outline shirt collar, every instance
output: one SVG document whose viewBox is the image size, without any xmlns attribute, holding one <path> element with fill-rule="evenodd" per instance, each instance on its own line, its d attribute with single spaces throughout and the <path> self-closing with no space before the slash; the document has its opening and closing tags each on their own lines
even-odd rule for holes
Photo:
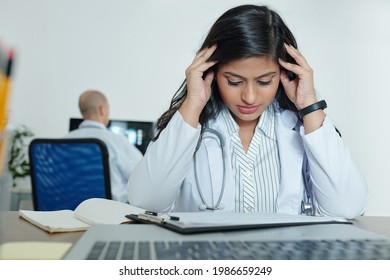
<svg viewBox="0 0 390 280">
<path fill-rule="evenodd" d="M 262 114 L 259 119 L 258 123 L 256 127 L 256 131 L 264 133 L 264 135 L 273 140 L 276 140 L 275 127 L 275 104 L 273 101 Z M 222 116 L 225 120 L 226 125 L 227 129 L 229 135 L 236 133 L 240 130 L 238 125 L 233 118 L 228 108 L 225 106 L 222 111 Z"/>
<path fill-rule="evenodd" d="M 267 137 L 271 139 L 276 140 L 275 127 L 275 112 L 274 103 L 271 103 L 263 113 L 260 117 L 259 121 L 256 128 L 257 130 L 261 130 Z"/>
<path fill-rule="evenodd" d="M 79 126 L 79 128 L 94 127 L 99 128 L 106 129 L 106 126 L 102 123 L 96 121 L 90 120 L 84 120 Z"/>
</svg>

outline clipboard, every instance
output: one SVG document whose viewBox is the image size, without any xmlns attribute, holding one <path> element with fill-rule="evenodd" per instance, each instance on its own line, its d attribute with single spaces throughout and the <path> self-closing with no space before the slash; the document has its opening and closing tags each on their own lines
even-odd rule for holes
<svg viewBox="0 0 390 280">
<path fill-rule="evenodd" d="M 272 213 L 243 213 L 221 212 L 186 212 L 164 213 L 158 213 L 147 211 L 145 213 L 125 215 L 127 218 L 139 223 L 154 224 L 181 234 L 187 234 L 202 233 L 220 231 L 246 230 L 253 229 L 280 227 L 297 226 L 319 224 L 333 224 L 337 223 L 348 224 L 352 224 L 352 222 L 342 218 L 315 216 L 295 215 Z"/>
</svg>

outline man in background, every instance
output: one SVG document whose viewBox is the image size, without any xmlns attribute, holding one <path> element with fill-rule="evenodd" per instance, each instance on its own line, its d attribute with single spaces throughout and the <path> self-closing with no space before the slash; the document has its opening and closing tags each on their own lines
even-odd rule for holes
<svg viewBox="0 0 390 280">
<path fill-rule="evenodd" d="M 135 166 L 142 159 L 142 153 L 133 145 L 132 145 L 124 135 L 115 134 L 107 129 L 109 122 L 109 105 L 106 96 L 101 92 L 94 90 L 87 90 L 80 95 L 79 100 L 79 108 L 84 120 L 79 126 L 79 128 L 68 133 L 64 138 L 97 138 L 103 141 L 108 148 L 111 184 L 112 199 L 118 201 L 127 202 L 127 193 L 126 186 L 131 173 Z"/>
</svg>

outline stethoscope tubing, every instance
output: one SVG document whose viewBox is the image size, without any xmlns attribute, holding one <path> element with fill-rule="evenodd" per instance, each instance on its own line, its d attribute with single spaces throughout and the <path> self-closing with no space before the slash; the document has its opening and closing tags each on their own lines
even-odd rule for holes
<svg viewBox="0 0 390 280">
<path fill-rule="evenodd" d="M 221 133 L 216 130 L 211 128 L 206 125 L 199 137 L 197 145 L 193 156 L 194 160 L 194 170 L 196 185 L 202 204 L 199 206 L 200 210 L 217 210 L 221 209 L 223 205 L 221 204 L 223 196 L 225 191 L 226 173 L 225 146 L 225 140 Z M 223 164 L 223 179 L 220 193 L 216 204 L 209 206 L 206 201 L 200 187 L 198 176 L 196 156 L 197 152 L 200 147 L 202 139 L 211 138 L 216 139 L 220 146 Z M 301 204 L 301 210 L 303 214 L 310 215 L 315 215 L 314 207 L 313 202 L 313 195 L 311 183 L 310 179 L 306 173 L 307 172 L 308 160 L 305 152 L 303 160 L 302 173 L 304 181 L 305 191 L 304 198 Z M 206 136 L 205 137 L 206 133 L 212 134 L 215 136 Z"/>
<path fill-rule="evenodd" d="M 195 178 L 197 189 L 201 199 L 202 203 L 199 207 L 201 211 L 202 210 L 218 210 L 223 208 L 221 202 L 224 194 L 225 188 L 226 182 L 225 184 L 226 178 L 226 171 L 225 148 L 225 142 L 223 136 L 217 130 L 210 128 L 206 126 L 201 133 L 195 151 L 193 158 L 194 158 L 194 170 Z M 209 206 L 206 201 L 201 190 L 198 177 L 197 167 L 196 154 L 200 146 L 202 139 L 210 138 L 215 139 L 215 137 L 211 136 L 206 136 L 206 133 L 214 134 L 217 138 L 217 142 L 219 142 L 221 153 L 223 165 L 223 179 L 220 193 L 216 204 Z"/>
</svg>

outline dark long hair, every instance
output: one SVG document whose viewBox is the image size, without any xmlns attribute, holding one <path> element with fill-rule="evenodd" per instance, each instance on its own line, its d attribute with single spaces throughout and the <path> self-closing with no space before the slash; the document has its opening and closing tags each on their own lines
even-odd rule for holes
<svg viewBox="0 0 390 280">
<path fill-rule="evenodd" d="M 223 64 L 236 60 L 256 56 L 266 56 L 270 57 L 278 64 L 278 57 L 288 62 L 295 63 L 294 59 L 288 54 L 284 46 L 284 42 L 297 48 L 297 44 L 293 35 L 282 19 L 275 11 L 271 10 L 266 6 L 242 5 L 229 10 L 219 17 L 210 30 L 200 49 L 200 50 L 213 45 L 217 43 L 217 48 L 209 60 L 219 62 L 207 71 L 216 71 L 219 63 Z M 167 125 L 174 114 L 180 107 L 187 95 L 186 79 L 182 84 L 173 97 L 169 109 L 157 120 L 157 133 L 153 140 L 156 140 L 161 132 Z M 205 106 L 200 115 L 199 123 L 203 126 L 210 119 L 215 118 L 224 106 L 215 79 L 211 86 L 212 91 L 210 99 Z M 280 83 L 275 97 L 281 108 L 290 110 L 297 111 L 296 107 L 288 98 L 281 83 Z"/>
</svg>

